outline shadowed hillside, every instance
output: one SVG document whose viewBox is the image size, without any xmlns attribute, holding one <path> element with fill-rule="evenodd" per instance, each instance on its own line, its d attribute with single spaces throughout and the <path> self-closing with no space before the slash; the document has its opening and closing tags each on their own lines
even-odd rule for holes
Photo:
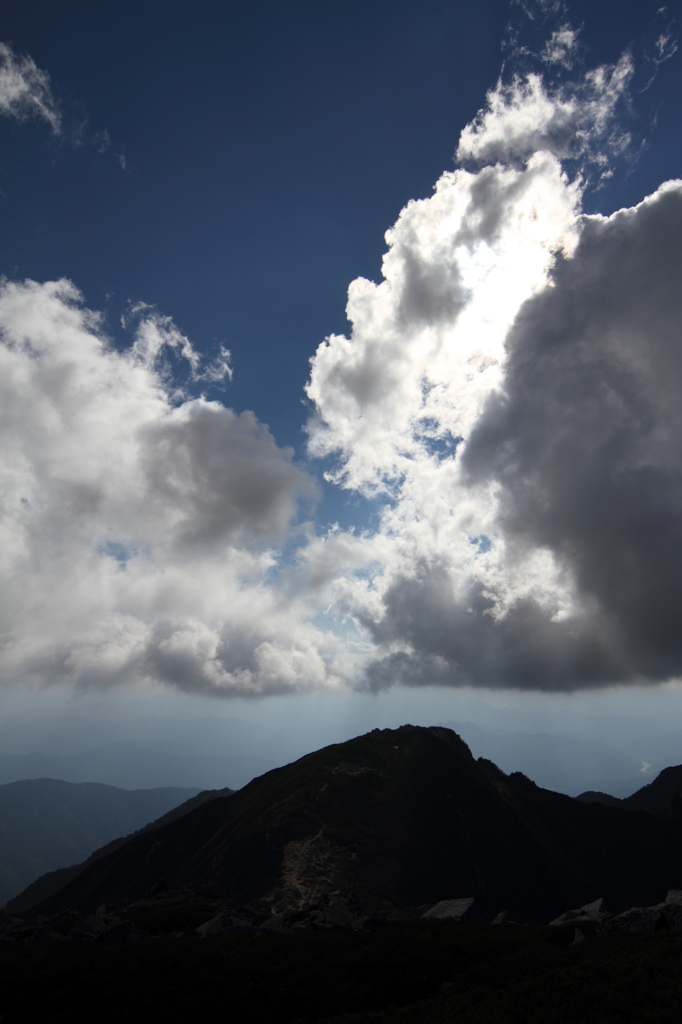
<svg viewBox="0 0 682 1024">
<path fill-rule="evenodd" d="M 47 871 L 82 861 L 90 853 L 116 837 L 132 832 L 175 807 L 190 796 L 196 794 L 196 789 L 165 788 L 148 790 L 141 789 L 129 791 L 97 783 L 71 783 L 56 779 L 45 778 L 19 781 L 0 786 L 0 905 Z"/>
<path fill-rule="evenodd" d="M 109 843 L 93 852 L 84 862 L 57 869 L 41 876 L 31 883 L 17 896 L 7 902 L 6 909 L 12 913 L 20 913 L 47 899 L 75 878 L 91 864 L 115 851 L 131 839 L 132 835 L 128 834 L 114 839 Z M 221 790 L 210 790 L 201 792 L 180 804 L 157 819 L 136 830 L 135 835 L 155 829 L 176 820 L 202 804 L 214 799 L 230 795 L 234 791 L 225 787 Z"/>
<path fill-rule="evenodd" d="M 680 795 L 682 791 L 682 766 L 676 766 L 663 769 L 655 780 L 622 801 L 623 806 L 634 809 L 647 811 L 665 818 L 671 818 L 679 814 L 681 808 L 680 801 Z"/>
</svg>

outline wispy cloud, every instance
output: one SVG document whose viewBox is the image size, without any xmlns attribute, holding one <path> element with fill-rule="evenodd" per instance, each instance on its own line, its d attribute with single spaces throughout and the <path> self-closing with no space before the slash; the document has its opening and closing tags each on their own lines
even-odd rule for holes
<svg viewBox="0 0 682 1024">
<path fill-rule="evenodd" d="M 615 65 L 604 65 L 591 70 L 577 82 L 547 87 L 539 73 L 532 73 L 523 78 L 515 74 L 509 83 L 500 82 L 488 95 L 486 106 L 462 133 L 456 158 L 465 165 L 478 165 L 499 162 L 516 164 L 541 151 L 552 152 L 563 161 L 574 160 L 583 176 L 588 176 L 596 170 L 597 177 L 610 176 L 612 158 L 619 156 L 629 147 L 630 136 L 618 115 L 620 106 L 626 101 L 634 70 L 633 62 L 629 54 L 624 54 Z"/>
<path fill-rule="evenodd" d="M 6 42 L 0 42 L 0 113 L 19 121 L 37 119 L 48 123 L 54 135 L 77 147 L 86 143 L 94 148 L 101 155 L 110 154 L 124 171 L 128 168 L 126 158 L 120 146 L 115 146 L 107 128 L 92 133 L 88 132 L 88 117 L 83 112 L 76 122 L 66 114 L 54 96 L 49 73 L 38 68 L 30 55 L 19 55 Z"/>
<path fill-rule="evenodd" d="M 540 55 L 541 60 L 547 64 L 557 64 L 570 71 L 574 64 L 578 43 L 579 32 L 569 24 L 565 24 L 554 30 L 542 49 Z"/>
<path fill-rule="evenodd" d="M 61 112 L 52 92 L 49 75 L 37 67 L 31 56 L 21 56 L 15 53 L 8 44 L 0 42 L 0 113 L 21 121 L 36 118 L 47 122 L 55 134 L 61 134 L 62 122 Z"/>
</svg>

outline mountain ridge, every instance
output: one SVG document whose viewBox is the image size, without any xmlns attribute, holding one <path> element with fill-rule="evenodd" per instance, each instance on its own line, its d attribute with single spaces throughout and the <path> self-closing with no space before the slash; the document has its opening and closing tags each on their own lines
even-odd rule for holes
<svg viewBox="0 0 682 1024">
<path fill-rule="evenodd" d="M 341 744 L 331 745 L 259 777 L 228 798 L 212 800 L 171 823 L 136 837 L 97 861 L 34 910 L 48 913 L 67 906 L 82 912 L 144 896 L 162 879 L 171 886 L 194 886 L 243 904 L 257 900 L 278 912 L 326 894 L 356 892 L 368 908 L 382 909 L 430 903 L 456 896 L 473 896 L 492 913 L 505 907 L 521 920 L 546 920 L 570 906 L 580 906 L 603 894 L 616 906 L 649 905 L 663 898 L 668 889 L 682 887 L 681 826 L 643 811 L 589 804 L 543 789 L 518 772 L 507 776 L 489 760 L 475 760 L 464 740 L 445 727 L 404 726 L 395 730 L 376 730 Z"/>
</svg>

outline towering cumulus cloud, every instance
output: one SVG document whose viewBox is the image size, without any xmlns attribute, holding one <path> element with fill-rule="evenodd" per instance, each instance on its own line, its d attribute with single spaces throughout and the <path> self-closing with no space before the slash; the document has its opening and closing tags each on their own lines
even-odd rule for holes
<svg viewBox="0 0 682 1024">
<path fill-rule="evenodd" d="M 169 319 L 138 306 L 134 344 L 121 354 L 103 337 L 99 317 L 83 307 L 78 291 L 69 283 L 5 283 L 0 290 L 0 429 L 2 436 L 0 547 L 3 583 L 0 611 L 2 639 L 0 661 L 4 680 L 66 680 L 84 686 L 139 679 L 161 681 L 199 692 L 253 694 L 314 687 L 331 681 L 319 651 L 325 646 L 316 630 L 306 623 L 295 596 L 284 594 L 271 579 L 276 548 L 286 537 L 300 501 L 314 496 L 314 484 L 249 411 L 238 415 L 218 403 L 181 395 L 167 371 L 170 355 L 182 359 L 194 379 L 229 372 L 228 352 L 202 373 L 198 355 Z"/>
<path fill-rule="evenodd" d="M 633 69 L 627 60 L 592 71 L 575 87 L 548 88 L 537 73 L 492 90 L 486 107 L 460 137 L 457 171 L 442 175 L 431 198 L 408 204 L 389 234 L 381 284 L 357 279 L 349 289 L 350 337 L 330 336 L 314 355 L 308 393 L 316 407 L 309 429 L 311 452 L 338 459 L 332 477 L 339 485 L 368 496 L 386 496 L 377 527 L 357 536 L 334 534 L 309 553 L 311 571 L 324 580 L 339 612 L 353 617 L 375 646 L 364 676 L 374 689 L 397 682 L 567 689 L 620 682 L 667 679 L 682 672 L 682 420 L 679 405 L 682 359 L 682 183 L 670 182 L 640 205 L 607 217 L 580 215 L 585 180 L 597 180 L 629 142 L 616 117 Z M 565 28 L 561 52 L 563 64 L 574 38 Z"/>
</svg>

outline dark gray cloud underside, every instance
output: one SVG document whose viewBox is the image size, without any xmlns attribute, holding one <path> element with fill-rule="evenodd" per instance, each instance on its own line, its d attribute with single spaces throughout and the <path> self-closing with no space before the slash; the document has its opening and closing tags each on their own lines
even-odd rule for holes
<svg viewBox="0 0 682 1024">
<path fill-rule="evenodd" d="M 682 423 L 679 400 L 682 370 L 682 186 L 674 184 L 634 209 L 620 212 L 609 220 L 587 220 L 574 259 L 558 263 L 552 286 L 524 306 L 508 339 L 509 357 L 504 394 L 495 394 L 467 445 L 463 461 L 472 481 L 492 477 L 502 485 L 502 521 L 506 534 L 518 544 L 547 547 L 574 578 L 584 607 L 590 608 L 593 628 L 610 648 L 615 640 L 624 678 L 663 679 L 682 672 Z M 586 639 L 578 632 L 571 645 L 578 650 Z"/>
<path fill-rule="evenodd" d="M 397 682 L 459 684 L 566 690 L 625 682 L 660 681 L 682 674 L 682 195 L 682 184 L 672 182 L 639 206 L 606 218 L 586 218 L 574 257 L 557 261 L 551 285 L 523 305 L 507 339 L 508 359 L 503 390 L 493 394 L 469 438 L 462 456 L 465 479 L 472 485 L 495 482 L 500 488 L 498 525 L 512 560 L 539 548 L 550 551 L 577 598 L 570 614 L 558 615 L 531 598 L 519 598 L 503 616 L 495 613 L 494 600 L 478 586 L 459 597 L 438 563 L 424 561 L 416 575 L 396 579 L 384 595 L 382 620 L 368 624 L 379 643 L 406 642 L 411 649 L 377 660 L 368 668 L 367 683 L 374 690 Z"/>
</svg>

